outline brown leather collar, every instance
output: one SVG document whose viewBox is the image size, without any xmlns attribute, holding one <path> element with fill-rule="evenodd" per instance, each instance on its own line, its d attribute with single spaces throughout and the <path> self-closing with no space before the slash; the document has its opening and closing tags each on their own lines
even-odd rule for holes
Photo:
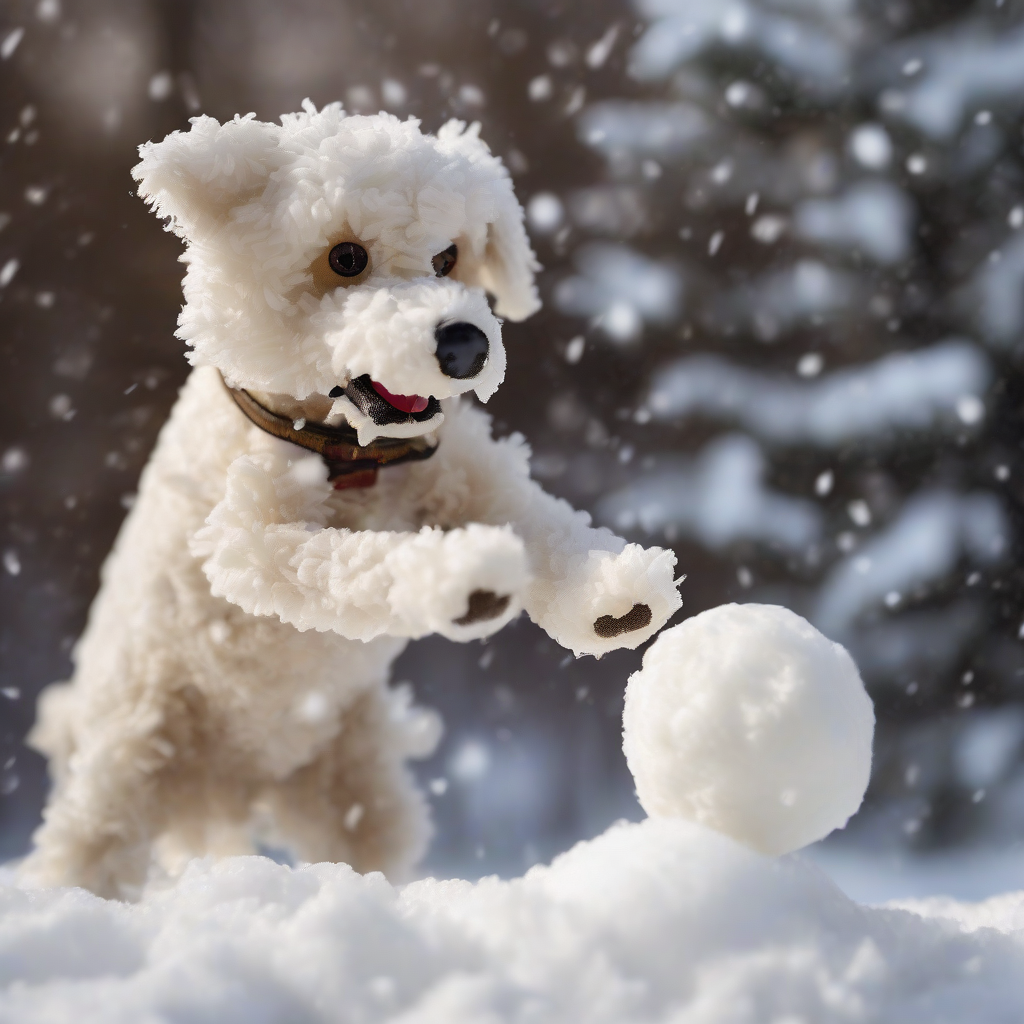
<svg viewBox="0 0 1024 1024">
<path fill-rule="evenodd" d="M 347 424 L 331 427 L 321 424 L 309 424 L 297 429 L 291 419 L 275 414 L 263 406 L 245 390 L 231 387 L 225 381 L 225 386 L 240 409 L 253 424 L 272 435 L 319 454 L 328 467 L 328 478 L 336 489 L 373 486 L 379 468 L 404 462 L 428 459 L 436 450 L 436 443 L 430 443 L 425 436 L 406 438 L 378 438 L 366 446 L 358 445 L 356 431 Z"/>
</svg>

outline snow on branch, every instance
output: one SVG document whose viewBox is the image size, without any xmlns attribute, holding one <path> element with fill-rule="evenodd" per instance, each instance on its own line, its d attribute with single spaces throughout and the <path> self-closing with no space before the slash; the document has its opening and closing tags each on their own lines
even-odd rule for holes
<svg viewBox="0 0 1024 1024">
<path fill-rule="evenodd" d="M 947 424 L 974 425 L 985 416 L 981 399 L 993 376 L 987 358 L 974 346 L 966 341 L 950 340 L 925 349 L 888 355 L 873 363 L 837 371 L 813 383 L 802 383 L 741 368 L 715 356 L 694 356 L 672 363 L 656 375 L 642 411 L 661 421 L 677 421 L 694 414 L 738 423 L 766 441 L 785 444 L 811 444 L 825 448 L 860 439 L 883 440 L 897 430 L 928 430 Z"/>
<path fill-rule="evenodd" d="M 988 565 L 998 562 L 1009 550 L 1009 525 L 999 499 L 983 491 L 961 496 L 943 490 L 919 494 L 906 503 L 895 521 L 831 571 L 819 594 L 814 620 L 817 626 L 836 640 L 844 637 L 861 611 L 884 600 L 894 606 L 916 587 L 933 581 L 952 571 L 961 555 L 966 553 L 975 564 Z"/>
<path fill-rule="evenodd" d="M 763 483 L 767 463 L 757 443 L 745 436 L 733 434 L 712 441 L 693 463 L 676 458 L 655 471 L 602 498 L 596 510 L 597 520 L 623 532 L 639 528 L 648 534 L 668 532 L 673 536 L 692 536 L 711 550 L 719 550 L 738 540 L 751 539 L 777 545 L 790 552 L 800 552 L 821 535 L 821 515 L 814 503 L 771 492 Z"/>
</svg>

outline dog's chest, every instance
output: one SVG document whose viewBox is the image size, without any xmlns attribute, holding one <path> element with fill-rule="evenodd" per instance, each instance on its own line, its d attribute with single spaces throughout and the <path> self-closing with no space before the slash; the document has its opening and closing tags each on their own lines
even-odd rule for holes
<svg viewBox="0 0 1024 1024">
<path fill-rule="evenodd" d="M 340 529 L 376 531 L 415 531 L 425 525 L 446 525 L 439 522 L 440 509 L 436 494 L 437 484 L 424 466 L 412 467 L 398 466 L 381 469 L 377 474 L 376 481 L 368 486 L 333 491 L 328 501 L 331 516 L 329 525 Z"/>
</svg>

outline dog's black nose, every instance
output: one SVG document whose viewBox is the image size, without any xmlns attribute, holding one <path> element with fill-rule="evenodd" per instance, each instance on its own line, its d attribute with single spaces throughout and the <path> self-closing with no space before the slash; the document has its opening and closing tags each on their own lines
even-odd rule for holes
<svg viewBox="0 0 1024 1024">
<path fill-rule="evenodd" d="M 479 374 L 487 359 L 489 343 L 483 331 L 475 325 L 467 322 L 455 322 L 438 327 L 435 332 L 437 357 L 442 372 L 451 378 L 460 379 L 473 378 Z"/>
</svg>

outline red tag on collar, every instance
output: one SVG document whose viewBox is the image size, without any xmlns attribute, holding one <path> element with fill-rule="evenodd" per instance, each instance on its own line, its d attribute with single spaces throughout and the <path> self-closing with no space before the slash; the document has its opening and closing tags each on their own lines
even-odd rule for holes
<svg viewBox="0 0 1024 1024">
<path fill-rule="evenodd" d="M 367 488 L 372 486 L 376 483 L 378 471 L 376 468 L 370 468 L 340 475 L 333 482 L 333 489 L 340 490 L 354 488 Z"/>
</svg>

